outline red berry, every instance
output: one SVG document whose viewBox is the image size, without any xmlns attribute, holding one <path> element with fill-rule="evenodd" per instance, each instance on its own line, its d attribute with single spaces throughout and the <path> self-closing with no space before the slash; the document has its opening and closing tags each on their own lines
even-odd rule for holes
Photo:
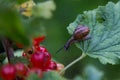
<svg viewBox="0 0 120 80">
<path fill-rule="evenodd" d="M 16 71 L 18 76 L 21 77 L 26 75 L 27 71 L 27 70 L 26 66 L 22 63 L 19 63 L 15 64 Z"/>
<path fill-rule="evenodd" d="M 50 53 L 46 52 L 44 52 L 45 56 L 45 60 L 46 58 L 48 62 L 49 61 L 51 60 L 51 56 Z"/>
<path fill-rule="evenodd" d="M 34 46 L 35 51 L 37 52 L 41 51 L 39 52 L 47 52 L 47 49 L 45 47 L 41 46 Z"/>
<path fill-rule="evenodd" d="M 27 55 L 24 51 L 22 54 L 23 57 L 26 57 Z"/>
<path fill-rule="evenodd" d="M 45 56 L 45 60 L 48 60 L 46 61 L 45 61 L 43 66 L 42 70 L 45 71 L 47 66 L 50 64 L 51 60 L 51 56 L 48 52 L 44 52 Z"/>
<path fill-rule="evenodd" d="M 44 67 L 45 63 L 47 63 L 49 60 L 50 59 L 45 56 L 47 55 L 41 52 L 37 53 L 39 52 L 37 52 L 35 53 L 31 56 L 31 62 L 33 66 L 34 67 L 43 69 L 42 68 Z"/>
<path fill-rule="evenodd" d="M 16 76 L 16 70 L 14 66 L 15 65 L 8 64 L 6 65 L 4 65 L 1 69 L 0 74 L 1 72 L 1 76 L 3 80 L 14 80 Z"/>
<path fill-rule="evenodd" d="M 43 52 L 47 52 L 47 49 L 45 47 L 41 46 L 40 47 L 40 51 Z"/>
<path fill-rule="evenodd" d="M 33 39 L 33 45 L 35 46 L 39 46 L 40 42 L 42 42 L 45 38 L 45 36 L 41 36 L 43 37 L 37 37 Z"/>
<path fill-rule="evenodd" d="M 28 75 L 32 73 L 38 74 L 37 75 L 41 78 L 43 75 L 43 73 L 41 69 L 37 68 L 33 68 L 29 70 L 27 74 Z"/>
<path fill-rule="evenodd" d="M 53 61 L 49 61 L 51 62 L 47 65 L 49 66 L 46 66 L 46 70 L 57 70 L 57 64 Z"/>
<path fill-rule="evenodd" d="M 44 58 L 44 54 L 42 53 L 35 53 L 31 56 L 31 60 L 30 60 L 33 66 L 34 67 L 41 68 L 43 66 Z"/>
<path fill-rule="evenodd" d="M 57 71 L 60 72 L 64 67 L 64 65 L 60 63 L 57 63 Z"/>
</svg>

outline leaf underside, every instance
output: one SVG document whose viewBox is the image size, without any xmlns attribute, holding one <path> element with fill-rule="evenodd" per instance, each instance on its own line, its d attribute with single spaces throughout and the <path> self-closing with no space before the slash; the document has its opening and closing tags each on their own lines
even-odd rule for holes
<svg viewBox="0 0 120 80">
<path fill-rule="evenodd" d="M 79 48 L 85 53 L 89 56 L 93 58 L 97 58 L 99 59 L 101 63 L 105 64 L 107 63 L 114 64 L 119 63 L 120 53 L 120 0 L 118 3 L 114 4 L 113 2 L 109 2 L 106 6 L 100 6 L 96 9 L 88 11 L 84 11 L 83 14 L 79 14 L 74 22 L 70 24 L 67 28 L 69 33 L 72 34 L 77 26 L 80 25 L 88 26 L 90 29 L 90 33 L 91 39 L 84 41 L 83 41 L 76 43 L 77 47 Z"/>
</svg>

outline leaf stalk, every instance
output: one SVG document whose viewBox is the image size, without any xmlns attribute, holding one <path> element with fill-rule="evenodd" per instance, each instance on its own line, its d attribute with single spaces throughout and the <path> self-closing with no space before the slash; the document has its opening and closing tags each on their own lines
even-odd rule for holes
<svg viewBox="0 0 120 80">
<path fill-rule="evenodd" d="M 69 64 L 62 70 L 61 70 L 59 74 L 62 74 L 64 72 L 70 67 L 79 61 L 83 59 L 86 55 L 85 53 L 82 53 L 82 55 L 73 61 Z"/>
</svg>

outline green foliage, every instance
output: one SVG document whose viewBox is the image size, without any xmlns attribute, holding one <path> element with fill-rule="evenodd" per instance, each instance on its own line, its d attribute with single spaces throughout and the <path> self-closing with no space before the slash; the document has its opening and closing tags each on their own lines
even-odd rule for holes
<svg viewBox="0 0 120 80">
<path fill-rule="evenodd" d="M 15 56 L 17 57 L 11 58 L 11 63 L 15 64 L 20 62 L 25 64 L 29 64 L 29 60 L 27 58 L 21 57 L 19 57 Z"/>
<path fill-rule="evenodd" d="M 29 1 L 27 0 L 16 0 L 16 3 L 21 4 L 26 1 Z"/>
<path fill-rule="evenodd" d="M 83 76 L 81 77 L 82 76 L 77 76 L 73 79 L 76 80 L 103 80 L 103 75 L 104 75 L 102 71 L 101 71 L 95 67 L 91 65 L 89 65 L 86 67 L 85 68 L 83 72 Z"/>
<path fill-rule="evenodd" d="M 30 45 L 32 38 L 37 35 L 38 36 L 39 36 L 43 35 L 41 27 L 42 27 L 41 25 L 42 21 L 41 17 L 47 18 L 51 18 L 52 14 L 51 9 L 53 10 L 53 7 L 55 10 L 54 6 L 55 8 L 53 1 L 49 1 L 40 3 L 39 6 L 34 4 L 34 2 L 24 3 L 24 7 L 25 6 L 27 7 L 19 8 L 25 10 L 26 10 L 26 12 L 23 13 L 30 14 L 34 15 L 32 16 L 26 16 L 26 18 L 22 17 L 24 16 L 21 11 L 16 9 L 18 8 L 14 7 L 19 3 L 23 3 L 25 0 L 16 1 L 12 3 L 11 1 L 7 0 L 8 1 L 3 0 L 1 1 L 0 2 L 0 13 L 1 11 L 0 16 L 0 36 L 8 37 L 10 39 L 15 42 L 17 42 L 21 43 L 26 46 Z M 26 6 L 28 5 L 26 4 L 32 5 L 32 7 Z M 35 14 L 36 12 L 37 14 L 37 15 Z M 37 12 L 36 10 L 37 7 Z M 34 5 L 34 9 L 33 7 Z M 27 11 L 28 10 L 28 13 Z M 39 11 L 41 12 L 38 12 Z"/>
<path fill-rule="evenodd" d="M 1 64 L 4 60 L 6 56 L 6 54 L 5 53 L 1 53 L 0 56 L 0 62 Z"/>
<path fill-rule="evenodd" d="M 65 79 L 58 74 L 58 73 L 51 71 L 48 72 L 45 72 L 42 78 L 41 79 L 35 74 L 30 74 L 28 78 L 27 76 L 27 80 L 67 80 Z"/>
<path fill-rule="evenodd" d="M 20 62 L 25 64 L 29 64 L 29 60 L 26 58 L 22 56 L 23 50 L 18 50 L 14 52 L 14 56 L 16 56 L 11 58 L 11 63 L 15 64 Z M 8 61 L 7 57 L 6 57 L 3 62 L 4 64 L 8 63 Z"/>
<path fill-rule="evenodd" d="M 0 5 L 0 13 L 1 11 L 0 16 L 0 36 L 5 36 L 15 41 L 20 42 L 26 45 L 30 44 L 29 43 L 29 40 L 26 36 L 26 31 L 25 33 L 24 27 L 20 18 L 20 14 L 19 16 L 18 14 L 14 9 L 13 11 L 13 6 L 9 6 L 7 7 L 4 5 Z"/>
<path fill-rule="evenodd" d="M 32 37 L 37 36 L 41 36 L 46 35 L 46 32 L 44 26 L 42 24 L 42 20 L 39 18 L 32 18 L 30 19 L 28 20 L 30 21 L 25 20 L 24 23 L 26 25 L 25 29 L 26 28 L 27 31 L 28 29 L 27 34 L 30 35 Z"/>
<path fill-rule="evenodd" d="M 36 3 L 47 1 L 45 0 L 32 0 Z"/>
<path fill-rule="evenodd" d="M 89 27 L 90 29 L 90 33 L 91 39 L 84 41 L 83 41 L 76 43 L 77 47 L 79 47 L 83 52 L 84 53 L 91 57 L 96 58 L 98 58 L 99 59 L 101 63 L 105 64 L 107 63 L 114 64 L 119 63 L 120 53 L 119 46 L 120 48 L 120 37 L 119 39 L 120 33 L 119 34 L 120 30 L 120 1 L 116 4 L 112 3 L 114 2 L 110 2 L 105 6 L 100 6 L 96 9 L 88 11 L 84 11 L 84 13 L 79 15 L 78 16 L 76 20 L 67 27 L 69 28 L 67 28 L 70 34 L 73 34 L 73 32 L 78 25 L 84 25 Z"/>
<path fill-rule="evenodd" d="M 102 80 L 103 76 L 104 75 L 102 71 L 99 70 L 93 66 L 90 65 L 86 67 L 84 71 L 84 75 L 87 80 Z"/>
<path fill-rule="evenodd" d="M 84 80 L 81 76 L 77 76 L 73 79 L 76 80 Z"/>
<path fill-rule="evenodd" d="M 42 10 L 38 10 L 41 9 L 41 8 L 41 5 L 39 9 L 39 2 L 47 1 L 45 0 L 34 0 L 37 5 L 32 9 L 36 9 L 34 10 L 32 10 L 35 16 L 29 17 L 22 17 L 18 10 L 18 13 L 14 7 L 14 4 L 20 4 L 24 2 L 29 0 L 0 0 L 0 35 L 8 37 L 14 41 L 19 42 L 25 45 L 31 44 L 30 43 L 31 39 L 30 38 L 31 36 L 38 35 L 42 35 L 41 27 L 42 28 L 43 26 L 41 17 L 43 19 L 45 14 L 46 16 L 47 12 L 43 10 L 45 13 L 39 14 Z M 71 29 L 71 35 L 74 30 L 74 28 L 78 26 L 78 24 L 82 24 L 87 26 L 90 27 L 91 32 L 90 33 L 90 37 L 91 35 L 92 39 L 84 42 L 77 43 L 76 45 L 80 48 L 88 55 L 94 58 L 99 58 L 103 64 L 108 62 L 113 64 L 118 62 L 118 58 L 119 56 L 120 55 L 116 56 L 118 48 L 112 48 L 112 49 L 109 47 L 109 49 L 107 48 L 110 52 L 104 53 L 103 49 L 100 48 L 103 47 L 100 43 L 104 44 L 105 46 L 110 46 L 105 44 L 101 41 L 100 40 L 98 36 L 97 38 L 98 35 L 94 35 L 97 32 L 96 28 L 100 28 L 102 26 L 109 27 L 111 26 L 105 26 L 112 23 L 111 21 L 107 24 L 108 20 L 107 22 L 108 16 L 107 18 L 104 18 L 109 13 L 117 13 L 119 12 L 119 6 L 117 7 L 113 7 L 115 8 L 115 10 L 111 8 L 109 11 L 104 9 L 106 8 L 105 7 L 91 11 L 87 11 L 80 15 L 78 17 L 76 21 L 73 25 L 69 30 Z M 52 52 L 50 53 L 54 53 L 55 50 L 65 42 L 67 38 L 68 37 L 65 29 L 64 30 L 65 27 L 75 16 L 77 14 L 83 10 L 90 9 L 97 6 L 98 5 L 102 5 L 108 1 L 109 0 L 102 0 L 104 1 L 98 0 L 93 0 L 93 2 L 92 3 L 86 2 L 89 0 L 55 0 L 57 4 L 57 13 L 55 13 L 55 15 L 54 20 L 50 20 L 49 23 L 46 23 L 49 28 L 47 26 L 48 32 L 47 41 L 45 45 L 47 46 L 47 48 Z M 73 47 L 70 51 L 62 52 L 63 53 L 72 53 L 70 54 L 66 54 L 59 56 L 58 55 L 55 57 L 59 57 L 57 59 L 62 61 L 65 65 L 66 64 L 70 61 L 77 56 L 78 50 Z M 84 80 L 82 79 L 86 80 L 84 76 L 86 76 L 87 78 L 91 77 L 89 76 L 96 77 L 97 73 L 99 76 L 99 71 L 92 71 L 94 72 L 90 74 L 89 72 L 83 76 L 82 77 L 80 76 L 76 77 L 75 80 Z M 69 69 L 74 72 L 72 73 L 66 73 L 67 75 L 67 77 L 72 77 L 78 73 L 76 72 L 78 69 L 81 70 L 81 68 L 77 67 L 75 67 L 74 65 L 73 70 L 71 69 L 73 68 Z M 117 73 L 115 70 L 119 69 L 119 67 L 113 69 L 113 66 L 108 73 L 109 74 L 111 74 L 109 80 L 110 80 L 112 76 L 114 80 L 114 78 Z M 37 75 L 33 74 L 30 74 L 28 80 L 40 80 Z M 96 44 L 100 50 L 96 52 L 95 52 L 93 51 L 95 50 L 90 48 L 95 47 Z M 117 33 L 116 30 L 112 29 L 114 30 L 109 30 L 112 32 L 109 34 Z M 104 31 L 103 33 L 105 33 L 104 37 L 107 36 L 108 33 L 104 30 L 100 31 L 100 32 Z M 118 25 L 119 27 L 119 24 L 115 24 L 115 27 L 119 30 Z M 120 21 L 114 18 L 110 18 L 113 19 L 115 22 Z M 95 26 L 92 26 L 94 21 L 98 23 L 95 24 Z M 92 19 L 92 16 L 93 14 L 94 16 L 93 17 L 96 17 L 96 19 Z M 84 63 L 79 65 L 79 66 L 83 66 L 85 62 L 81 62 Z M 110 35 L 108 36 L 112 36 L 111 39 L 115 37 L 115 36 Z M 88 70 L 85 72 L 93 70 L 95 70 L 90 68 L 88 68 L 92 70 Z M 114 39 L 114 42 L 116 43 L 119 41 L 115 42 L 117 40 L 116 39 Z M 14 29 L 13 25 L 14 26 L 19 26 Z M 81 18 L 83 18 L 82 22 L 80 22 Z M 112 52 L 111 52 L 110 50 L 115 50 L 117 50 Z M 3 61 L 1 57 L 0 55 L 0 60 Z M 106 72 L 109 70 L 107 67 Z M 117 14 L 118 17 L 115 18 L 119 18 L 119 15 Z M 95 42 L 93 42 L 97 40 L 99 40 L 99 41 Z M 90 47 L 86 46 L 90 44 Z M 113 70 L 115 74 L 113 76 Z M 3 29 L 1 28 L 7 28 L 5 29 L 1 30 Z M 100 35 L 102 39 L 103 36 Z M 77 54 L 72 54 L 75 52 Z M 75 56 L 69 56 L 70 55 L 74 55 Z M 23 64 L 24 62 L 26 60 L 23 60 Z M 95 27 L 95 30 L 92 29 Z M 92 32 L 92 31 L 95 32 L 94 34 Z M 57 44 L 54 42 L 57 41 Z M 65 58 L 66 59 L 61 59 L 61 58 Z M 44 10 L 48 10 L 50 9 L 46 9 Z M 21 28 L 20 30 L 17 28 Z M 13 63 L 15 59 L 13 59 Z M 54 80 L 58 80 L 60 79 L 56 79 Z M 42 8 L 46 8 L 44 7 L 42 7 Z M 113 10 L 113 12 L 110 11 Z M 105 15 L 102 14 L 105 13 Z M 7 27 L 4 26 L 8 25 L 7 26 Z M 18 62 L 20 58 L 19 57 Z M 90 62 L 89 59 L 88 62 Z M 119 76 L 119 75 L 120 74 L 116 75 Z M 112 0 L 115 1 L 117 0 Z M 107 29 L 109 28 L 104 28 Z M 86 43 L 88 42 L 89 44 Z M 21 60 L 23 59 L 22 57 Z M 46 76 L 47 77 L 50 75 Z M 10 11 L 10 15 L 9 13 Z M 72 28 L 73 26 L 73 30 Z M 10 28 L 10 32 L 9 30 Z M 1 62 L 0 64 L 1 66 Z"/>
<path fill-rule="evenodd" d="M 23 50 L 18 50 L 14 52 L 14 56 L 16 57 L 11 58 L 11 62 L 14 64 L 21 62 L 21 63 L 28 64 L 30 63 L 28 59 L 22 56 Z"/>
<path fill-rule="evenodd" d="M 41 80 L 38 75 L 31 73 L 27 78 L 26 80 Z"/>
<path fill-rule="evenodd" d="M 36 4 L 33 8 L 33 15 L 37 17 L 41 17 L 47 19 L 51 18 L 52 16 L 52 10 L 53 12 L 56 8 L 55 3 L 51 0 L 49 1 L 43 2 Z"/>
<path fill-rule="evenodd" d="M 4 59 L 5 61 L 6 55 L 5 53 L 1 53 L 0 56 L 0 68 L 3 64 Z"/>
<path fill-rule="evenodd" d="M 58 72 L 51 71 L 49 72 L 45 72 L 44 76 L 43 76 L 42 80 L 67 80 L 65 78 L 61 77 L 62 76 L 57 73 Z"/>
<path fill-rule="evenodd" d="M 15 3 L 20 4 L 26 1 L 29 1 L 27 0 L 0 0 L 0 4 L 4 5 L 3 4 L 3 2 L 6 6 L 6 3 L 11 4 L 11 3 Z"/>
<path fill-rule="evenodd" d="M 27 78 L 26 80 L 41 80 L 38 75 L 31 73 Z"/>
</svg>

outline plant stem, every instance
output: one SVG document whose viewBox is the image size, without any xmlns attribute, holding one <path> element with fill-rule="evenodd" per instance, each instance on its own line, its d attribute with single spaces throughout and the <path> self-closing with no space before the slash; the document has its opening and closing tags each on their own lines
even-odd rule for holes
<svg viewBox="0 0 120 80">
<path fill-rule="evenodd" d="M 61 74 L 65 71 L 70 67 L 85 57 L 87 55 L 84 53 L 82 53 L 82 55 L 69 64 L 62 70 L 60 71 L 60 75 Z"/>
<path fill-rule="evenodd" d="M 4 48 L 7 55 L 8 61 L 10 64 L 10 60 L 13 56 L 14 57 L 13 51 L 13 47 L 12 47 L 11 43 L 7 38 L 3 37 L 1 40 Z"/>
</svg>

